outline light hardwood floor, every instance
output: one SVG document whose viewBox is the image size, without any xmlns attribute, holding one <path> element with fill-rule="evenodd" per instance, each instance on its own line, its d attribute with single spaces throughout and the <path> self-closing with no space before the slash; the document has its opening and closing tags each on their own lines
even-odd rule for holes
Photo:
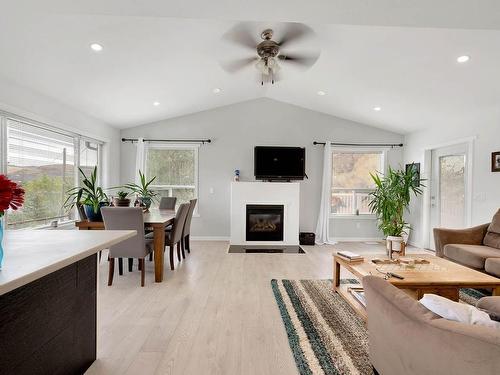
<svg viewBox="0 0 500 375">
<path fill-rule="evenodd" d="M 139 282 L 140 274 L 135 263 L 133 273 L 124 272 L 123 276 L 116 275 L 112 288 L 107 286 L 107 263 L 104 256 L 99 271 L 100 275 L 98 301 L 98 359 L 86 374 L 228 374 L 232 375 L 241 374 L 298 374 L 295 365 L 276 303 L 270 285 L 270 279 L 319 279 L 332 278 L 332 250 L 338 248 L 364 253 L 383 252 L 383 246 L 360 243 L 343 243 L 332 246 L 305 247 L 307 254 L 227 254 L 228 242 L 192 242 L 192 250 L 174 271 L 166 270 L 164 282 L 160 284 L 154 283 L 153 262 L 146 261 L 146 286 L 142 289 Z"/>
</svg>

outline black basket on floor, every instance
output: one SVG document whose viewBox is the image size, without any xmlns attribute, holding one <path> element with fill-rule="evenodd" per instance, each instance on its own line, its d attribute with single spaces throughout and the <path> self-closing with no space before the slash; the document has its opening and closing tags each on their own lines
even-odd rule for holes
<svg viewBox="0 0 500 375">
<path fill-rule="evenodd" d="M 300 232 L 299 237 L 299 241 L 300 245 L 306 245 L 313 246 L 315 243 L 315 233 L 305 232 Z"/>
</svg>

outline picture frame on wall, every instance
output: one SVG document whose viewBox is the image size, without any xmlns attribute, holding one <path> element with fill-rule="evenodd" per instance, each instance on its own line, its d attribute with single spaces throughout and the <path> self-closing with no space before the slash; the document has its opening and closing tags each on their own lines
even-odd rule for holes
<svg viewBox="0 0 500 375">
<path fill-rule="evenodd" d="M 500 151 L 498 151 L 492 153 L 491 162 L 491 171 L 494 172 L 500 172 Z"/>
<path fill-rule="evenodd" d="M 416 187 L 420 186 L 420 163 L 412 163 L 410 164 L 406 164 L 405 166 L 405 170 L 407 173 L 410 169 L 411 168 L 415 169 L 417 173 L 415 177 L 415 178 L 417 182 Z"/>
</svg>

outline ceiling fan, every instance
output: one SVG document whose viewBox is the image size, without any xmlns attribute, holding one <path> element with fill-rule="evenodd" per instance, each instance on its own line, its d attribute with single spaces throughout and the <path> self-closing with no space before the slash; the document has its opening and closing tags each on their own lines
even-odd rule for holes
<svg viewBox="0 0 500 375">
<path fill-rule="evenodd" d="M 271 82 L 273 85 L 278 78 L 277 73 L 281 68 L 281 64 L 293 64 L 300 67 L 306 68 L 310 67 L 315 63 L 319 56 L 319 52 L 310 54 L 302 53 L 287 53 L 286 50 L 294 43 L 311 37 L 315 34 L 312 29 L 302 24 L 296 23 L 289 23 L 280 34 L 280 39 L 275 40 L 273 29 L 268 28 L 262 31 L 260 36 L 263 41 L 257 41 L 247 24 L 239 24 L 225 34 L 224 33 L 223 39 L 247 48 L 253 50 L 255 55 L 222 63 L 222 68 L 231 73 L 235 73 L 252 64 L 254 64 L 260 74 L 260 81 L 262 86 L 266 82 Z"/>
</svg>

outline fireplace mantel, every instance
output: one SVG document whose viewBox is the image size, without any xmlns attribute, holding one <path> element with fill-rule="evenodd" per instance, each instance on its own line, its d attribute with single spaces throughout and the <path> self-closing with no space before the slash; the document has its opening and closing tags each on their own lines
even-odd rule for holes
<svg viewBox="0 0 500 375">
<path fill-rule="evenodd" d="M 230 243 L 233 245 L 273 245 L 299 245 L 299 239 L 300 183 L 274 182 L 232 182 L 231 187 L 231 232 Z M 246 209 L 247 205 L 281 205 L 284 207 L 283 222 L 283 241 L 246 241 Z"/>
</svg>

